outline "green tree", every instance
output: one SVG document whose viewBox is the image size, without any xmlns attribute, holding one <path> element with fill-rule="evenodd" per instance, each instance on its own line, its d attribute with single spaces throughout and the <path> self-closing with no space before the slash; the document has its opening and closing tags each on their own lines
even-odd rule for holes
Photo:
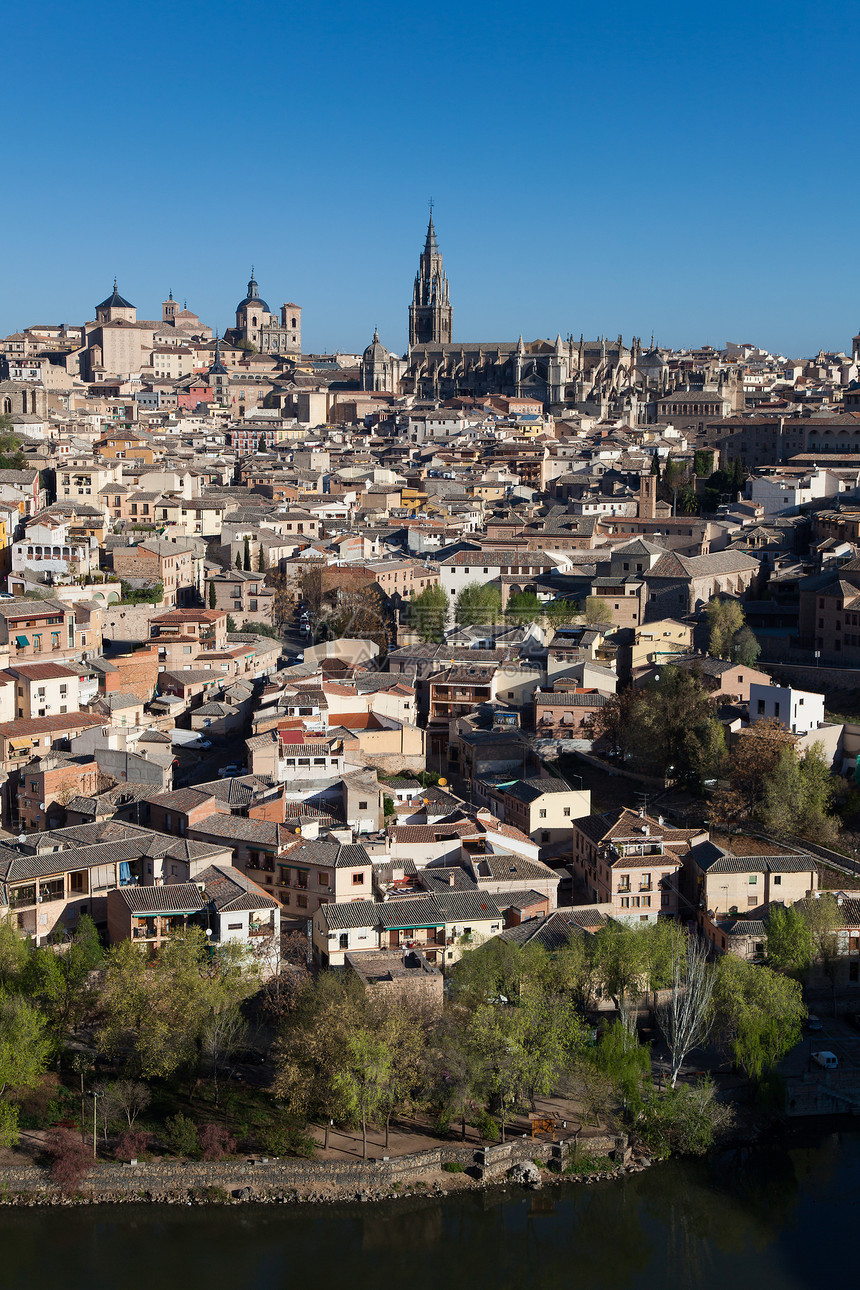
<svg viewBox="0 0 860 1290">
<path fill-rule="evenodd" d="M 514 624 L 526 624 L 533 621 L 540 621 L 543 615 L 543 606 L 535 592 L 521 592 L 513 594 L 509 597 L 505 612 L 505 619 Z"/>
<path fill-rule="evenodd" d="M 251 562 L 250 539 L 247 534 L 244 538 L 243 566 L 244 571 L 251 571 Z"/>
<path fill-rule="evenodd" d="M 718 1028 L 736 1064 L 756 1083 L 772 1071 L 784 1055 L 799 1041 L 806 1009 L 803 1003 L 800 983 L 767 967 L 750 963 L 727 953 L 718 962 L 714 998 Z"/>
<path fill-rule="evenodd" d="M 440 643 L 444 638 L 445 625 L 447 620 L 448 602 L 444 589 L 438 585 L 429 585 L 418 595 L 410 598 L 408 610 L 409 625 L 425 642 Z"/>
<path fill-rule="evenodd" d="M 342 1104 L 347 1114 L 360 1122 L 362 1133 L 362 1158 L 367 1159 L 367 1123 L 373 1120 L 383 1105 L 391 1074 L 392 1056 L 390 1046 L 383 1037 L 364 1027 L 357 1027 L 346 1037 L 343 1066 L 334 1075 L 334 1083 L 342 1098 Z"/>
<path fill-rule="evenodd" d="M 16 989 L 28 964 L 30 952 L 29 942 L 22 937 L 9 916 L 0 920 L 0 988 Z"/>
<path fill-rule="evenodd" d="M 215 609 L 217 605 L 217 595 L 214 581 L 210 580 L 209 585 L 208 599 L 209 609 Z"/>
<path fill-rule="evenodd" d="M 656 769 L 680 783 L 698 785 L 705 779 L 714 777 L 724 752 L 722 731 L 715 719 L 714 706 L 696 671 L 669 665 L 662 668 L 658 678 L 650 682 L 640 691 L 640 701 L 633 710 L 634 742 L 639 763 Z"/>
<path fill-rule="evenodd" d="M 221 979 L 222 1006 L 226 1006 L 239 982 L 244 980 L 248 989 L 253 988 L 253 974 L 231 966 L 227 975 L 209 959 L 207 940 L 202 928 L 196 927 L 177 932 L 162 946 L 154 960 L 148 961 L 132 940 L 122 941 L 107 951 L 101 1004 L 104 1020 L 98 1036 L 101 1047 L 108 1055 L 124 1057 L 131 1074 L 143 1079 L 166 1078 L 196 1063 L 204 1024 L 212 1013 L 215 983 Z M 233 982 L 229 992 L 223 982 Z"/>
<path fill-rule="evenodd" d="M 655 451 L 652 456 L 650 471 L 651 475 L 657 478 L 658 482 L 659 482 L 661 475 L 659 460 L 657 453 Z"/>
<path fill-rule="evenodd" d="M 694 456 L 694 473 L 698 477 L 710 476 L 713 472 L 714 452 L 700 449 L 695 451 Z"/>
<path fill-rule="evenodd" d="M 349 1105 L 337 1076 L 348 1061 L 347 1040 L 353 1031 L 366 1025 L 367 999 L 357 978 L 351 976 L 339 977 L 330 972 L 321 974 L 316 981 L 308 979 L 298 992 L 292 1012 L 282 1027 L 275 1045 L 275 1066 L 274 1093 L 283 1102 L 287 1112 L 304 1120 L 322 1119 L 326 1127 L 325 1145 L 328 1146 L 328 1128 L 330 1120 L 348 1119 Z"/>
<path fill-rule="evenodd" d="M 618 922 L 609 922 L 600 928 L 594 936 L 594 953 L 595 967 L 605 993 L 609 995 L 624 1020 L 628 1017 L 631 1007 L 642 992 L 645 981 L 647 968 L 645 954 L 646 948 L 644 938 L 631 929 Z"/>
<path fill-rule="evenodd" d="M 455 602 L 455 617 L 459 626 L 465 626 L 491 624 L 498 622 L 501 616 L 501 592 L 495 584 L 473 582 L 465 585 L 458 595 Z"/>
<path fill-rule="evenodd" d="M 779 751 L 777 759 L 764 784 L 762 801 L 758 811 L 759 818 L 767 830 L 782 836 L 798 835 L 814 839 L 825 845 L 834 843 L 838 831 L 836 817 L 830 814 L 834 788 L 834 781 L 821 744 L 817 742 L 799 758 L 793 745 L 786 744 Z"/>
<path fill-rule="evenodd" d="M 590 595 L 584 601 L 584 612 L 585 622 L 591 626 L 605 627 L 613 625 L 612 611 L 605 597 Z"/>
<path fill-rule="evenodd" d="M 23 987 L 28 997 L 38 1005 L 45 1019 L 48 1033 L 57 1052 L 68 1033 L 79 1025 L 84 1017 L 97 1003 L 97 995 L 91 984 L 91 974 L 102 964 L 104 956 L 95 922 L 85 914 L 80 920 L 71 942 L 61 954 L 52 946 L 32 949 L 23 977 Z"/>
<path fill-rule="evenodd" d="M 235 562 L 235 568 L 240 571 L 242 570 L 242 558 L 240 552 L 237 551 Z"/>
<path fill-rule="evenodd" d="M 232 615 L 228 614 L 227 617 L 226 627 L 228 633 L 234 633 L 238 631 L 236 622 Z"/>
<path fill-rule="evenodd" d="M 21 996 L 0 990 L 0 1145 L 11 1146 L 17 1141 L 18 1123 L 18 1107 L 12 1098 L 16 1091 L 35 1087 L 46 1070 L 52 1047 L 45 1020 L 34 1005 Z"/>
<path fill-rule="evenodd" d="M 705 611 L 709 630 L 709 652 L 713 657 L 729 659 L 732 657 L 732 648 L 735 636 L 744 626 L 743 610 L 737 601 L 715 597 L 709 601 Z"/>
<path fill-rule="evenodd" d="M 544 609 L 545 618 L 550 627 L 557 629 L 563 626 L 577 622 L 582 617 L 577 601 L 557 599 L 548 603 Z"/>
<path fill-rule="evenodd" d="M 822 892 L 815 898 L 804 901 L 801 907 L 801 912 L 809 927 L 812 944 L 812 957 L 831 985 L 833 1014 L 836 1015 L 836 984 L 840 951 L 839 938 L 839 930 L 844 923 L 835 895 L 830 892 Z"/>
<path fill-rule="evenodd" d="M 24 469 L 27 465 L 27 459 L 22 450 L 22 440 L 12 432 L 12 417 L 8 414 L 1 414 L 0 419 L 0 469 L 10 469 L 17 470 Z"/>
<path fill-rule="evenodd" d="M 472 1014 L 469 1023 L 469 1033 L 478 1085 L 492 1110 L 498 1111 L 501 1134 L 501 1142 L 505 1143 L 505 1131 L 513 1108 L 527 1080 L 527 1057 L 519 1032 L 518 1009 L 491 1004 L 480 1005 Z"/>
<path fill-rule="evenodd" d="M 732 646 L 732 657 L 735 663 L 748 667 L 754 667 L 761 652 L 761 647 L 755 635 L 749 627 L 745 625 L 734 635 Z"/>
<path fill-rule="evenodd" d="M 373 1035 L 382 1040 L 389 1056 L 388 1074 L 379 1098 L 379 1109 L 385 1120 L 385 1149 L 389 1147 L 390 1123 L 393 1114 L 413 1105 L 423 1086 L 425 1043 L 425 1022 L 420 1009 L 402 999 L 378 1002 L 369 1012 Z"/>
<path fill-rule="evenodd" d="M 258 557 L 258 571 L 264 574 L 267 570 L 267 561 L 265 547 L 261 538 L 260 543 Z"/>
<path fill-rule="evenodd" d="M 259 621 L 246 621 L 243 626 L 243 631 L 257 635 L 273 639 L 280 640 L 280 632 L 274 627 L 271 624 Z"/>
<path fill-rule="evenodd" d="M 798 907 L 773 904 L 769 909 L 766 925 L 767 962 L 773 969 L 792 975 L 799 975 L 806 971 L 812 960 L 814 948 L 811 927 Z"/>
</svg>

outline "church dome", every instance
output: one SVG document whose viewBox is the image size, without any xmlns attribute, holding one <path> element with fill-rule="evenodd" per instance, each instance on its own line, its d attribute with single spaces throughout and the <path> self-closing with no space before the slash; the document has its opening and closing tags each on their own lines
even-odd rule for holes
<svg viewBox="0 0 860 1290">
<path fill-rule="evenodd" d="M 240 301 L 236 308 L 236 312 L 238 312 L 247 306 L 254 306 L 262 312 L 269 313 L 271 312 L 267 303 L 259 297 L 258 285 L 252 273 L 252 276 L 248 283 L 246 297 Z"/>
<path fill-rule="evenodd" d="M 389 351 L 379 342 L 378 329 L 375 329 L 372 343 L 366 348 L 363 354 L 363 361 L 367 364 L 385 362 L 389 356 Z"/>
<path fill-rule="evenodd" d="M 119 295 L 117 288 L 117 283 L 115 278 L 114 283 L 113 294 L 96 306 L 96 310 L 111 308 L 117 308 L 134 309 L 135 307 L 129 302 Z"/>
</svg>

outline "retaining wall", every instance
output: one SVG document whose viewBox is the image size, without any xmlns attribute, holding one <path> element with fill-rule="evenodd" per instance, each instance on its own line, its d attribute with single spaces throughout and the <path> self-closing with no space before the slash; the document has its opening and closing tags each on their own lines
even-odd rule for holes
<svg viewBox="0 0 860 1290">
<path fill-rule="evenodd" d="M 335 1187 L 351 1192 L 389 1187 L 393 1184 L 420 1180 L 426 1175 L 438 1173 L 444 1163 L 455 1161 L 476 1170 L 478 1177 L 493 1180 L 504 1176 L 508 1168 L 522 1160 L 562 1162 L 578 1154 L 605 1155 L 626 1150 L 626 1139 L 607 1135 L 597 1135 L 579 1140 L 574 1136 L 557 1143 L 521 1138 L 482 1149 L 444 1145 L 406 1156 L 355 1162 L 252 1158 L 208 1163 L 171 1161 L 128 1164 L 100 1162 L 83 1178 L 78 1189 L 82 1195 L 103 1201 L 120 1195 L 156 1199 L 218 1187 L 228 1192 L 249 1189 L 252 1194 Z M 31 1165 L 0 1169 L 0 1193 L 56 1193 L 47 1170 Z"/>
</svg>

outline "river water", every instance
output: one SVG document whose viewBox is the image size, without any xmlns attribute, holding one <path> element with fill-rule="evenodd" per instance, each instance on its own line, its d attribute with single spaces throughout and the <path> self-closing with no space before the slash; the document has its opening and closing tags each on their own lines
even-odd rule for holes
<svg viewBox="0 0 860 1290">
<path fill-rule="evenodd" d="M 366 1290 L 481 1290 L 658 1289 L 782 1290 L 856 1283 L 860 1226 L 860 1133 L 842 1133 L 790 1139 L 779 1146 L 726 1155 L 704 1162 L 671 1162 L 626 1179 L 588 1186 L 572 1183 L 535 1193 L 487 1191 L 430 1200 L 408 1198 L 388 1204 L 212 1207 L 102 1206 L 74 1208 L 0 1209 L 0 1290 L 247 1290 Z"/>
</svg>

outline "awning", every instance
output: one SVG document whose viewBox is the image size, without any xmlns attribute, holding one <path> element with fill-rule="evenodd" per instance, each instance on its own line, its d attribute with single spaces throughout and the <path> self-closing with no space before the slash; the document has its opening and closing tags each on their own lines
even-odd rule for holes
<svg viewBox="0 0 860 1290">
<path fill-rule="evenodd" d="M 33 747 L 31 739 L 10 739 L 9 742 L 10 749 L 17 751 L 24 749 L 30 749 Z"/>
<path fill-rule="evenodd" d="M 30 643 L 28 637 L 24 635 L 16 635 L 16 641 L 19 647 L 28 646 Z"/>
</svg>

